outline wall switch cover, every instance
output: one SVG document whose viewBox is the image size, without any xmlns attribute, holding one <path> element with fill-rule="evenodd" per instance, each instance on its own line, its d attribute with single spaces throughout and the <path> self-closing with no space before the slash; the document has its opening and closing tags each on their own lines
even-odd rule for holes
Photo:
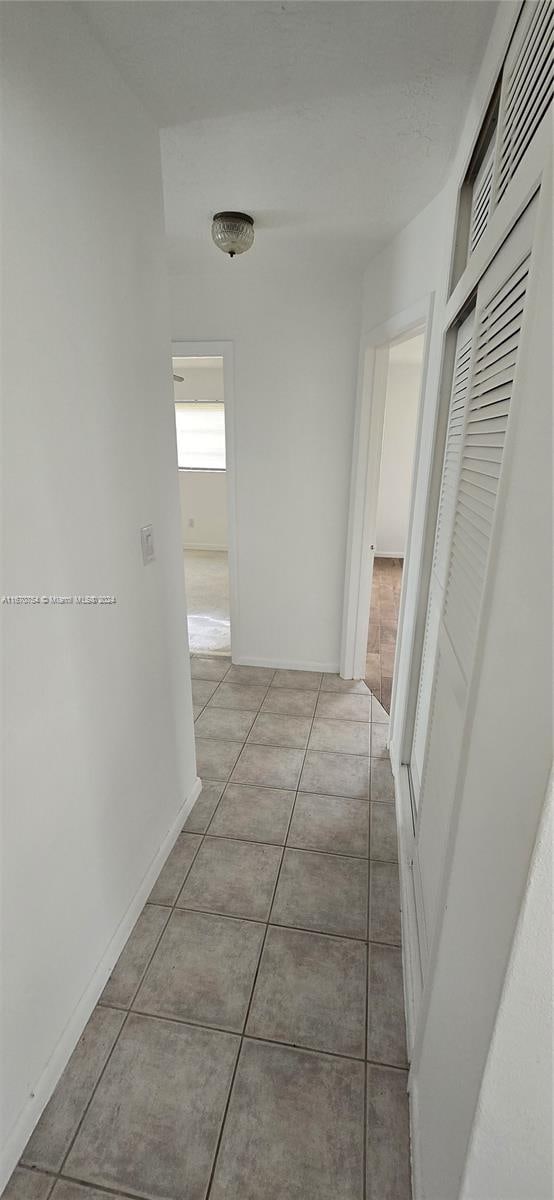
<svg viewBox="0 0 554 1200">
<path fill-rule="evenodd" d="M 153 536 L 153 526 L 150 524 L 140 528 L 143 563 L 145 565 L 155 560 L 155 552 Z"/>
</svg>

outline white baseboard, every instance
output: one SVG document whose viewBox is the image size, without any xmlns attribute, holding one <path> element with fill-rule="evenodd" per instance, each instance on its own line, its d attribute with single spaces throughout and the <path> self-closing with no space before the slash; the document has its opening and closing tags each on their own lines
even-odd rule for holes
<svg viewBox="0 0 554 1200">
<path fill-rule="evenodd" d="M 374 558 L 392 558 L 399 559 L 403 560 L 405 556 L 405 550 L 400 551 L 396 552 L 376 550 L 374 553 Z"/>
<path fill-rule="evenodd" d="M 115 931 L 100 961 L 95 968 L 91 978 L 44 1070 L 38 1081 L 32 1089 L 27 1103 L 20 1114 L 6 1144 L 2 1149 L 0 1164 L 0 1195 L 17 1164 L 30 1136 L 47 1104 L 97 1002 L 159 874 L 201 790 L 201 780 L 197 777 L 195 782 L 143 878 L 137 891 Z"/>
<path fill-rule="evenodd" d="M 223 552 L 228 553 L 228 545 L 219 545 L 200 543 L 183 543 L 183 550 L 194 550 L 218 552 Z"/>
<path fill-rule="evenodd" d="M 394 741 L 390 748 L 391 764 L 393 768 L 395 788 L 395 801 L 398 835 L 403 974 L 408 1056 L 410 1061 L 415 1037 L 417 1016 L 421 1000 L 422 984 L 420 965 L 419 937 L 413 875 L 411 860 L 413 837 L 407 832 L 411 818 L 411 804 L 407 766 L 397 762 Z M 417 1132 L 417 1086 L 410 1071 L 409 1080 L 410 1134 L 412 1189 L 414 1200 L 419 1200 L 421 1192 L 419 1185 Z"/>
<path fill-rule="evenodd" d="M 422 988 L 418 923 L 411 858 L 413 851 L 413 837 L 408 829 L 411 818 L 411 806 L 407 766 L 403 765 L 394 771 L 396 812 L 398 835 L 403 961 L 408 1050 L 410 1054 L 413 1045 Z"/>
<path fill-rule="evenodd" d="M 338 661 L 323 662 L 311 660 L 285 660 L 269 658 L 259 658 L 233 654 L 232 659 L 234 665 L 257 666 L 277 669 L 296 670 L 304 670 L 331 673 L 339 673 L 339 667 Z"/>
<path fill-rule="evenodd" d="M 409 1106 L 410 1140 L 411 1171 L 412 1185 L 412 1200 L 424 1200 L 421 1170 L 421 1159 L 418 1134 L 419 1127 L 419 1120 L 418 1091 L 416 1082 L 412 1079 L 409 1089 Z"/>
</svg>

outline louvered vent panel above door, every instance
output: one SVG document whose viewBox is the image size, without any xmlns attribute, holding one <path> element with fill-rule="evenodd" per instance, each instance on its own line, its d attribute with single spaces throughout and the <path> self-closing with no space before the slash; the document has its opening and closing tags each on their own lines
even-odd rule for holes
<svg viewBox="0 0 554 1200">
<path fill-rule="evenodd" d="M 472 193 L 469 244 L 469 253 L 472 254 L 481 239 L 488 225 L 491 209 L 495 143 L 493 139 L 474 183 Z"/>
<path fill-rule="evenodd" d="M 461 462 L 444 611 L 445 626 L 465 677 L 469 677 L 475 642 L 481 598 L 487 569 L 488 554 L 495 509 L 525 302 L 529 265 L 528 256 L 502 285 L 478 314 L 475 355 L 470 388 Z"/>
<path fill-rule="evenodd" d="M 521 19 L 525 24 L 518 40 L 517 30 L 515 46 L 506 63 L 495 202 L 501 199 L 507 187 L 547 111 L 552 100 L 553 86 L 553 44 L 554 6 L 551 0 L 538 0 L 538 3 L 528 4 Z"/>
</svg>

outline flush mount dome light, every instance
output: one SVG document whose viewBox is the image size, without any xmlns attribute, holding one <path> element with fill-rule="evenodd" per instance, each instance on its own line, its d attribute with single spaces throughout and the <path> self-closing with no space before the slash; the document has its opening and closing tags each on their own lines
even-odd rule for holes
<svg viewBox="0 0 554 1200">
<path fill-rule="evenodd" d="M 214 215 L 212 225 L 212 237 L 215 245 L 231 257 L 244 252 L 250 248 L 254 240 L 254 222 L 252 217 L 246 214 L 238 212 L 222 212 Z"/>
</svg>

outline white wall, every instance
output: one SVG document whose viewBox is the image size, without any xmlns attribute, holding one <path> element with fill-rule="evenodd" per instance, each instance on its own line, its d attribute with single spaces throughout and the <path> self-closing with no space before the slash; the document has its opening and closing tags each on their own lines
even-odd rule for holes
<svg viewBox="0 0 554 1200">
<path fill-rule="evenodd" d="M 182 807 L 196 781 L 187 648 L 164 253 L 158 134 L 113 70 L 72 4 L 3 4 L 3 210 L 4 592 L 32 594 L 116 594 L 116 606 L 3 606 L 5 717 L 3 841 L 3 974 L 1 1190 L 87 1018 L 146 890 L 160 846 L 167 852 Z M 142 566 L 140 526 L 154 524 L 156 562 Z"/>
<path fill-rule="evenodd" d="M 360 282 L 357 273 L 311 245 L 308 237 L 301 246 L 276 245 L 261 228 L 251 252 L 231 261 L 207 241 L 203 260 L 171 279 L 173 339 L 178 340 L 230 340 L 234 343 L 236 480 L 239 618 L 233 630 L 233 657 L 237 661 L 299 667 L 338 669 L 359 320 Z"/>
<path fill-rule="evenodd" d="M 227 549 L 227 484 L 225 471 L 196 471 L 178 470 L 182 521 L 182 547 L 221 550 Z M 190 520 L 194 521 L 194 526 L 190 525 Z"/>
<path fill-rule="evenodd" d="M 379 486 L 375 547 L 377 555 L 404 557 L 407 541 L 408 527 L 423 354 L 423 337 L 407 342 L 413 352 L 414 359 L 404 360 L 405 346 L 391 348 L 389 354 Z"/>
<path fill-rule="evenodd" d="M 480 1092 L 460 1200 L 552 1200 L 552 897 L 553 863 L 552 786 L 551 782 L 533 857 Z"/>
</svg>

